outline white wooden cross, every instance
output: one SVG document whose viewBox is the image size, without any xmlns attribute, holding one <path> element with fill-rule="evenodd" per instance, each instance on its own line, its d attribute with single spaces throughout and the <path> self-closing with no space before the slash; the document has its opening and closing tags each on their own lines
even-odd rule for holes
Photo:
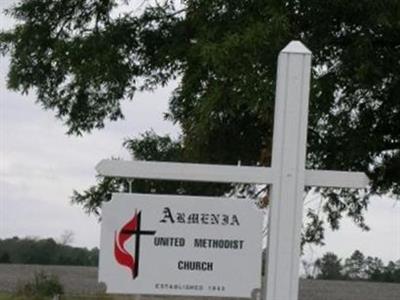
<svg viewBox="0 0 400 300">
<path fill-rule="evenodd" d="M 215 165 L 182 163 L 135 161 L 103 160 L 95 167 L 100 175 L 114 177 L 136 178 L 214 182 L 271 184 L 272 188 L 266 273 L 266 283 L 264 296 L 266 300 L 298 300 L 298 285 L 301 231 L 304 187 L 309 186 L 353 188 L 365 188 L 369 182 L 365 173 L 315 170 L 306 170 L 305 166 L 311 60 L 311 53 L 300 41 L 292 41 L 279 53 L 274 121 L 272 161 L 272 168 L 262 167 Z"/>
</svg>

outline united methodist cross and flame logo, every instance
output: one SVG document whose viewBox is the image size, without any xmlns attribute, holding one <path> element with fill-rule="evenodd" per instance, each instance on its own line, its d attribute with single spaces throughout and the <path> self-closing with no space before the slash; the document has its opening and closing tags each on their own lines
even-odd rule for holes
<svg viewBox="0 0 400 300">
<path fill-rule="evenodd" d="M 131 270 L 132 276 L 133 279 L 137 278 L 139 274 L 140 245 L 140 239 L 141 235 L 154 235 L 157 231 L 151 231 L 141 230 L 141 211 L 135 210 L 133 217 L 123 226 L 119 232 L 117 231 L 115 232 L 114 243 L 114 255 L 116 260 L 119 264 L 128 268 Z M 132 255 L 126 248 L 126 244 L 134 235 L 135 241 L 134 254 Z"/>
</svg>

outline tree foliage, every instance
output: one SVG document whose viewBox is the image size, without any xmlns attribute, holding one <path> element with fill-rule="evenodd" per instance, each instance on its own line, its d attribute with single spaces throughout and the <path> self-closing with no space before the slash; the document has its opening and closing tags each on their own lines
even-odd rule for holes
<svg viewBox="0 0 400 300">
<path fill-rule="evenodd" d="M 342 270 L 341 260 L 333 253 L 327 252 L 322 258 L 317 260 L 315 263 L 320 272 L 317 277 L 317 279 L 332 280 L 338 280 L 343 279 L 343 276 L 341 272 Z"/>
<path fill-rule="evenodd" d="M 351 257 L 346 259 L 343 268 L 344 276 L 350 279 L 361 279 L 366 277 L 366 263 L 364 255 L 359 251 L 357 250 L 353 252 L 354 253 L 350 256 Z"/>
<path fill-rule="evenodd" d="M 133 191 L 139 193 L 143 193 L 147 192 L 165 194 L 176 194 L 209 195 L 221 194 L 225 191 L 233 187 L 229 184 L 207 183 L 199 183 L 172 181 L 162 181 L 135 179 L 131 181 L 119 178 L 99 178 L 97 185 L 91 187 L 86 191 L 82 193 L 75 191 L 72 197 L 73 202 L 83 205 L 85 212 L 99 214 L 99 207 L 103 201 L 110 201 L 113 192 L 128 192 Z M 184 161 L 183 148 L 179 142 L 173 140 L 168 136 L 158 136 L 152 131 L 147 131 L 138 138 L 128 139 L 124 142 L 124 146 L 134 159 L 143 160 L 172 161 Z"/>
<path fill-rule="evenodd" d="M 400 283 L 400 259 L 395 262 L 390 261 L 385 265 L 380 258 L 370 256 L 366 257 L 359 250 L 355 250 L 350 257 L 345 259 L 344 263 L 333 253 L 328 252 L 322 256 L 322 258 L 317 259 L 314 264 L 318 274 L 308 274 L 309 278 L 339 280 L 352 280 L 363 281 L 363 280 L 379 282 L 396 282 Z"/>
<path fill-rule="evenodd" d="M 72 265 L 97 266 L 98 262 L 98 249 L 94 248 L 90 250 L 85 248 L 80 248 L 56 243 L 53 239 L 39 239 L 27 238 L 21 239 L 17 237 L 7 239 L 0 239 L 0 263 L 27 264 L 56 265 Z"/>
<path fill-rule="evenodd" d="M 349 190 L 322 190 L 326 220 L 334 229 L 338 228 L 340 218 L 346 214 L 365 229 L 363 213 L 367 206 L 369 195 L 389 193 L 396 197 L 400 195 L 400 44 L 400 2 L 396 0 L 327 1 L 307 0 L 248 0 L 244 1 L 196 0 L 152 2 L 145 0 L 139 8 L 133 1 L 101 0 L 24 0 L 8 11 L 19 22 L 12 30 L 0 34 L 0 49 L 11 56 L 8 87 L 25 93 L 34 88 L 39 103 L 46 109 L 51 109 L 66 124 L 69 134 L 79 134 L 103 127 L 106 121 L 122 118 L 121 101 L 132 98 L 136 91 L 152 90 L 178 78 L 179 85 L 171 96 L 167 118 L 183 128 L 180 141 L 169 141 L 172 148 L 146 148 L 136 139 L 124 144 L 139 158 L 148 159 L 167 158 L 182 161 L 237 164 L 270 165 L 276 60 L 279 51 L 292 39 L 302 40 L 313 52 L 313 65 L 307 152 L 307 168 L 366 172 L 373 181 L 367 195 Z M 83 194 L 76 193 L 73 198 L 91 211 L 96 211 L 100 202 L 108 197 L 104 192 L 117 187 L 120 182 L 116 179 L 104 179 Z M 231 188 L 219 186 L 207 194 L 221 194 Z M 166 138 L 153 136 L 154 143 L 164 143 Z M 313 220 L 312 224 L 324 225 L 320 220 Z M 321 230 L 313 230 L 322 238 Z M 124 4 L 124 13 L 119 12 Z"/>
</svg>

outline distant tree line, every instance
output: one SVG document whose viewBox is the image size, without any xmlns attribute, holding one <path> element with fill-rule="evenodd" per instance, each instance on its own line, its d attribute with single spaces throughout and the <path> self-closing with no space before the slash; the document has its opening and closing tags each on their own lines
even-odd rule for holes
<svg viewBox="0 0 400 300">
<path fill-rule="evenodd" d="M 7 239 L 0 239 L 0 263 L 25 264 L 59 265 L 98 266 L 99 248 L 94 248 L 90 250 L 86 248 L 73 247 L 62 243 L 58 243 L 52 238 L 45 239 L 23 238 L 14 237 Z"/>
<path fill-rule="evenodd" d="M 59 243 L 51 238 L 46 239 L 24 238 L 13 237 L 9 239 L 0 239 L 0 263 L 23 264 L 62 265 L 97 266 L 98 264 L 99 249 L 95 248 L 91 249 L 68 246 L 62 241 Z M 313 262 L 303 261 L 303 265 L 307 279 L 338 280 L 348 280 L 386 282 L 393 282 L 400 283 L 400 259 L 395 262 L 390 261 L 386 264 L 378 257 L 365 256 L 357 249 L 350 257 L 343 260 L 335 254 L 331 252 L 326 253 L 320 258 Z"/>
<path fill-rule="evenodd" d="M 386 282 L 393 282 L 400 283 L 400 259 L 395 262 L 390 261 L 385 265 L 381 259 L 377 257 L 366 256 L 357 249 L 350 257 L 343 260 L 339 258 L 336 254 L 329 252 L 324 255 L 313 263 L 308 263 L 303 260 L 303 266 L 305 270 L 307 278 L 311 279 L 334 280 L 348 280 Z"/>
</svg>

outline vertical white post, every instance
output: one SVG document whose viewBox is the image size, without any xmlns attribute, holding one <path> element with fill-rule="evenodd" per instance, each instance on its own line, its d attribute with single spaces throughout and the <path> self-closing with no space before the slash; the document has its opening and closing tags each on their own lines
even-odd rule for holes
<svg viewBox="0 0 400 300">
<path fill-rule="evenodd" d="M 305 169 L 306 143 L 310 76 L 311 60 L 311 53 L 301 42 L 292 41 L 279 53 L 278 64 L 274 124 L 272 160 L 272 169 L 276 180 L 272 187 L 268 246 L 266 272 L 267 281 L 265 295 L 267 300 L 298 300 L 298 287 L 300 244 L 302 217 Z"/>
</svg>

